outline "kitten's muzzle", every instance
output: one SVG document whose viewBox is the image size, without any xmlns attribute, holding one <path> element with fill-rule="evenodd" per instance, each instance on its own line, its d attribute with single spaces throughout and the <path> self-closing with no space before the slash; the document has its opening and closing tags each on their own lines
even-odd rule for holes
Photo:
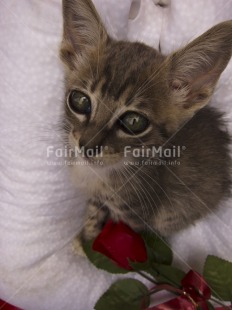
<svg viewBox="0 0 232 310">
<path fill-rule="evenodd" d="M 88 143 L 87 143 L 81 139 L 80 138 L 79 145 L 79 146 L 82 151 L 84 156 L 87 158 L 95 157 L 101 153 L 101 147 L 97 145 L 88 145 Z"/>
</svg>

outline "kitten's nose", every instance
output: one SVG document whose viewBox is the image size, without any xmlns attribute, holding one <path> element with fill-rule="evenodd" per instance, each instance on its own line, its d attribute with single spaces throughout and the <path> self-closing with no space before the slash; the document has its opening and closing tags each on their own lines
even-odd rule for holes
<svg viewBox="0 0 232 310">
<path fill-rule="evenodd" d="M 83 153 L 87 158 L 94 157 L 101 153 L 101 148 L 100 146 L 92 145 L 87 142 L 84 141 L 80 139 L 79 144 L 80 149 L 84 152 Z"/>
</svg>

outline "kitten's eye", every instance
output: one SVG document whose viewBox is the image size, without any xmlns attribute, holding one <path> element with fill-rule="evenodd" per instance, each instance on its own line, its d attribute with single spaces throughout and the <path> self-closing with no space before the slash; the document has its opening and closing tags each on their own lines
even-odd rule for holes
<svg viewBox="0 0 232 310">
<path fill-rule="evenodd" d="M 68 100 L 69 105 L 70 109 L 77 113 L 87 115 L 91 113 L 91 102 L 88 96 L 83 93 L 76 90 L 72 90 L 70 94 Z"/>
<path fill-rule="evenodd" d="M 119 121 L 120 126 L 124 129 L 123 130 L 131 134 L 135 134 L 140 133 L 146 130 L 149 125 L 149 122 L 147 118 L 140 114 L 135 112 L 128 112 L 121 117 Z"/>
</svg>

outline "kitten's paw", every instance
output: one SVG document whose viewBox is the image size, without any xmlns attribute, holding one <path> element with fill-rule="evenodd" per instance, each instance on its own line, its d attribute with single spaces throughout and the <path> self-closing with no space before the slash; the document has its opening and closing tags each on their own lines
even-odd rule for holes
<svg viewBox="0 0 232 310">
<path fill-rule="evenodd" d="M 83 229 L 81 233 L 81 238 L 82 242 L 93 240 L 98 236 L 101 231 L 101 230 L 96 222 L 93 223 L 89 222 L 88 223 Z"/>
<path fill-rule="evenodd" d="M 99 208 L 95 205 L 92 202 L 88 207 L 88 214 L 87 212 L 85 223 L 81 233 L 81 238 L 83 241 L 87 241 L 95 239 L 98 236 L 102 229 L 108 217 L 108 209 L 107 209 L 103 207 Z"/>
<path fill-rule="evenodd" d="M 79 235 L 73 240 L 72 245 L 73 252 L 77 255 L 84 257 L 86 257 L 86 255 L 83 249 L 82 244 L 82 237 Z"/>
</svg>

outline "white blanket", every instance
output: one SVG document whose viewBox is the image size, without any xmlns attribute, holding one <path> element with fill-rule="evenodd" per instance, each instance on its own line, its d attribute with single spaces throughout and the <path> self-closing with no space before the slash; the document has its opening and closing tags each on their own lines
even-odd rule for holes
<svg viewBox="0 0 232 310">
<path fill-rule="evenodd" d="M 98 298 L 116 277 L 97 270 L 84 258 L 77 256 L 73 253 L 71 243 L 81 227 L 85 205 L 84 197 L 70 184 L 67 166 L 48 165 L 47 146 L 61 144 L 59 125 L 63 107 L 63 77 L 62 66 L 58 58 L 58 52 L 62 29 L 61 0 L 0 0 L 0 137 L 0 248 L 0 297 L 26 310 L 91 310 Z M 167 8 L 159 7 L 154 0 L 94 0 L 96 5 L 110 33 L 120 39 L 141 40 L 157 48 L 160 42 L 162 52 L 167 53 L 181 46 L 213 25 L 223 20 L 232 19 L 232 0 L 170 0 Z M 231 201 L 226 201 L 220 211 L 177 235 L 171 240 L 178 264 L 187 269 L 191 267 L 201 270 L 204 259 L 208 254 L 214 254 L 232 260 L 232 214 Z M 219 82 L 212 104 L 225 111 L 231 131 L 232 107 L 232 61 Z M 59 164 L 59 158 L 52 158 Z"/>
</svg>

